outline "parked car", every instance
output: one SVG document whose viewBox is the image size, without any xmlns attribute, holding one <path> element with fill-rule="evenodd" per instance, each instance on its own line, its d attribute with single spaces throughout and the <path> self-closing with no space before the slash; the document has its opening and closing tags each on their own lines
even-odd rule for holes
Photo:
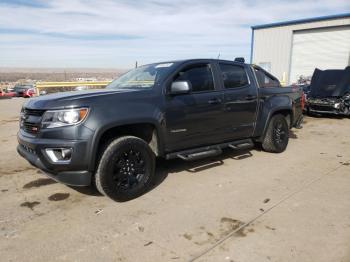
<svg viewBox="0 0 350 262">
<path fill-rule="evenodd" d="M 330 114 L 350 116 L 350 67 L 347 67 L 343 70 L 323 70 L 315 69 L 311 82 L 310 87 L 310 91 L 307 98 L 306 109 L 308 113 L 326 114 Z"/>
<path fill-rule="evenodd" d="M 74 88 L 74 91 L 78 91 L 87 90 L 90 88 L 87 86 L 82 85 L 84 86 L 78 86 Z"/>
<path fill-rule="evenodd" d="M 150 64 L 132 70 L 115 80 L 105 89 L 58 93 L 32 99 L 26 102 L 22 108 L 17 150 L 20 155 L 54 179 L 68 185 L 83 186 L 94 184 L 101 193 L 117 201 L 125 201 L 136 197 L 146 192 L 155 179 L 155 158 L 159 157 L 167 159 L 178 158 L 188 161 L 220 154 L 225 147 L 235 150 L 252 148 L 259 143 L 266 152 L 281 153 L 286 149 L 289 138 L 289 129 L 297 125 L 302 117 L 302 91 L 297 88 L 282 88 L 278 80 L 260 67 L 235 61 L 200 59 Z"/>
<path fill-rule="evenodd" d="M 10 97 L 8 98 L 15 97 L 16 95 L 16 93 L 15 92 L 11 92 L 6 89 L 0 89 L 0 97 Z"/>
<path fill-rule="evenodd" d="M 35 88 L 30 88 L 29 90 L 28 88 L 24 94 L 25 99 L 26 98 L 30 98 L 36 95 L 36 93 Z"/>
<path fill-rule="evenodd" d="M 14 87 L 8 87 L 6 90 L 9 92 L 15 92 L 14 89 Z"/>
<path fill-rule="evenodd" d="M 28 98 L 32 97 L 36 94 L 35 89 L 33 85 L 16 85 L 14 88 L 14 92 L 16 92 L 16 96 L 21 97 Z"/>
</svg>

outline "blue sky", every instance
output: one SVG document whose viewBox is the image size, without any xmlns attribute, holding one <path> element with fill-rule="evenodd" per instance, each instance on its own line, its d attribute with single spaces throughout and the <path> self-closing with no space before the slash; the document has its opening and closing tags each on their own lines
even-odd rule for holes
<svg viewBox="0 0 350 262">
<path fill-rule="evenodd" d="M 248 0 L 174 0 L 170 1 L 156 0 L 48 0 L 0 0 L 0 67 L 82 67 L 105 68 L 131 68 L 137 60 L 141 64 L 160 61 L 189 58 L 216 58 L 220 52 L 220 58 L 232 59 L 238 55 L 250 59 L 251 26 L 260 24 L 350 12 L 350 2 L 346 0 L 281 1 L 271 0 L 258 1 Z"/>
</svg>

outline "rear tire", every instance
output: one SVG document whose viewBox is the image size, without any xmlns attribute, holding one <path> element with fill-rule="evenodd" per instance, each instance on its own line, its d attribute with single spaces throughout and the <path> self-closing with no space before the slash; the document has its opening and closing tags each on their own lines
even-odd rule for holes
<svg viewBox="0 0 350 262">
<path fill-rule="evenodd" d="M 105 149 L 99 162 L 95 177 L 95 184 L 98 191 L 102 194 L 107 196 L 116 201 L 125 201 L 133 199 L 145 193 L 151 185 L 155 176 L 155 156 L 153 152 L 146 142 L 139 138 L 131 136 L 125 136 L 113 140 Z"/>
<path fill-rule="evenodd" d="M 282 114 L 277 114 L 272 117 L 270 121 L 263 141 L 262 146 L 265 151 L 275 153 L 279 153 L 284 152 L 288 144 L 289 138 L 289 127 L 286 119 L 285 116 L 281 115 Z"/>
</svg>

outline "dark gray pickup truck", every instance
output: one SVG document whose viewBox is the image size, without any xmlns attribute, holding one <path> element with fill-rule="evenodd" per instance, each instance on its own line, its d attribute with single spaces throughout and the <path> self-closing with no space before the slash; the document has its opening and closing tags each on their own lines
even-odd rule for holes
<svg viewBox="0 0 350 262">
<path fill-rule="evenodd" d="M 50 177 L 65 184 L 79 186 L 95 185 L 100 192 L 117 201 L 128 200 L 144 194 L 155 179 L 155 161 L 157 156 L 167 159 L 177 158 L 192 160 L 220 154 L 223 148 L 230 148 L 234 150 L 250 148 L 259 143 L 265 151 L 279 153 L 286 149 L 289 137 L 289 129 L 301 123 L 303 105 L 302 90 L 290 88 L 282 88 L 276 78 L 259 67 L 246 64 L 241 60 L 230 61 L 207 59 L 197 59 L 150 64 L 132 70 L 112 82 L 106 89 L 60 93 L 34 98 L 25 103 L 21 112 L 20 129 L 18 133 L 18 152 L 33 165 L 44 171 Z"/>
</svg>

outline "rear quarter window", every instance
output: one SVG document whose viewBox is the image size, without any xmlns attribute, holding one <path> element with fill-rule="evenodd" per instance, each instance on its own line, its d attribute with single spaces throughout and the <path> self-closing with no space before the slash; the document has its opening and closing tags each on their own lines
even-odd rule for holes
<svg viewBox="0 0 350 262">
<path fill-rule="evenodd" d="M 273 78 L 266 73 L 262 70 L 257 68 L 254 68 L 254 71 L 260 88 L 265 88 L 280 87 L 280 84 L 278 80 Z"/>
</svg>

